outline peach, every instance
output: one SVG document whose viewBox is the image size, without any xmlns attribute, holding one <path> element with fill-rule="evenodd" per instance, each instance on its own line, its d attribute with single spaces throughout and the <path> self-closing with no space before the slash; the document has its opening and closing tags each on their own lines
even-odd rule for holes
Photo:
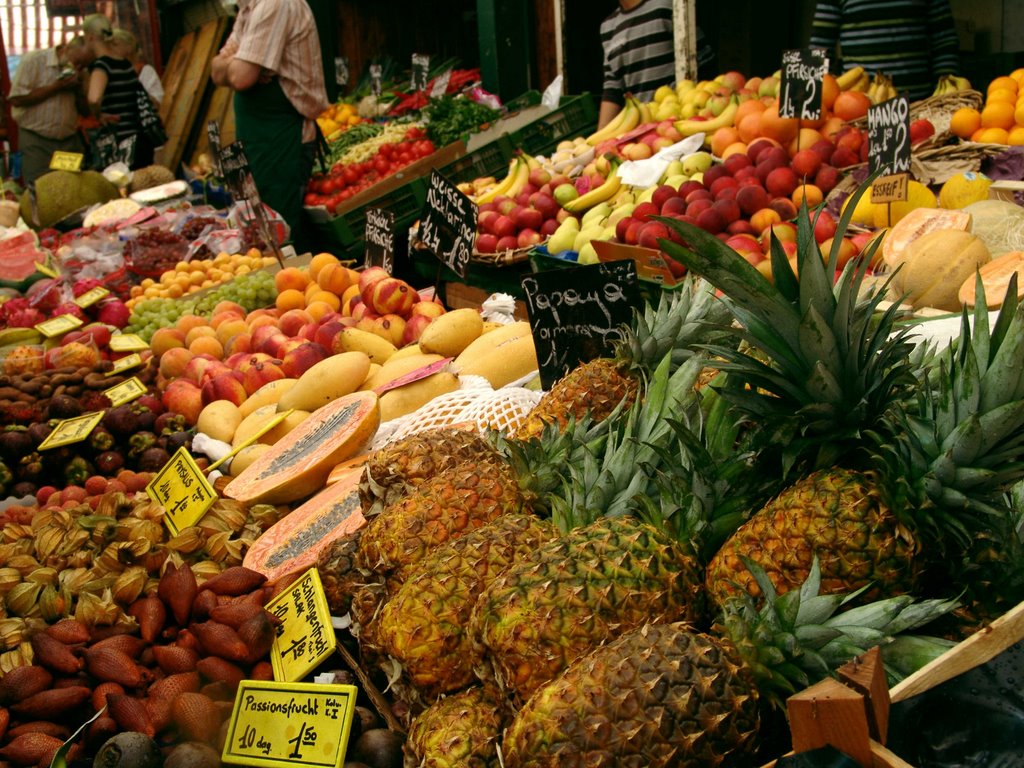
<svg viewBox="0 0 1024 768">
<path fill-rule="evenodd" d="M 224 363 L 210 355 L 202 353 L 193 356 L 186 366 L 183 377 L 200 386 L 215 375 L 231 371 Z"/>
<path fill-rule="evenodd" d="M 246 309 L 241 305 L 236 302 L 228 300 L 222 300 L 215 305 L 213 312 L 215 314 L 223 312 L 233 312 L 244 318 L 247 313 Z"/>
<path fill-rule="evenodd" d="M 310 281 L 310 276 L 308 270 L 301 269 L 297 267 L 287 267 L 280 270 L 275 274 L 274 279 L 275 285 L 279 293 L 288 290 L 304 291 Z"/>
<path fill-rule="evenodd" d="M 764 207 L 751 215 L 750 220 L 751 225 L 757 234 L 763 233 L 767 228 L 773 224 L 782 221 L 779 213 L 769 207 Z"/>
<path fill-rule="evenodd" d="M 150 348 L 158 358 L 171 349 L 185 347 L 185 335 L 180 329 L 168 327 L 156 329 L 150 341 Z"/>
<path fill-rule="evenodd" d="M 264 315 L 253 318 L 248 318 L 246 322 L 250 333 L 255 333 L 256 330 L 261 327 L 271 327 L 277 329 L 278 327 L 278 318 L 268 315 Z"/>
<path fill-rule="evenodd" d="M 796 216 L 797 210 L 790 197 L 775 197 L 769 203 L 769 207 L 776 211 L 783 221 L 791 220 Z"/>
<path fill-rule="evenodd" d="M 323 321 L 325 317 L 336 312 L 340 307 L 340 299 L 333 294 L 329 294 L 338 302 L 338 306 L 334 307 L 328 302 L 320 300 L 316 300 L 307 305 L 306 310 L 311 316 L 314 322 L 319 323 Z"/>
<path fill-rule="evenodd" d="M 752 216 L 760 210 L 766 208 L 769 202 L 769 197 L 766 191 L 758 184 L 744 185 L 737 189 L 735 201 L 738 203 L 743 214 L 748 216 Z"/>
<path fill-rule="evenodd" d="M 191 424 L 195 424 L 204 405 L 201 389 L 194 383 L 185 379 L 178 378 L 170 382 L 160 399 L 169 412 L 181 414 Z"/>
<path fill-rule="evenodd" d="M 280 368 L 284 375 L 293 378 L 298 378 L 307 370 L 314 365 L 330 356 L 330 352 L 317 342 L 306 341 L 286 352 Z"/>
<path fill-rule="evenodd" d="M 265 351 L 263 348 L 269 339 L 282 333 L 276 323 L 273 325 L 264 325 L 257 328 L 252 331 L 252 347 L 258 351 Z"/>
<path fill-rule="evenodd" d="M 795 155 L 793 155 L 790 166 L 799 179 L 812 179 L 821 167 L 824 162 L 820 153 L 812 148 L 799 150 Z"/>
<path fill-rule="evenodd" d="M 180 316 L 176 322 L 175 327 L 187 335 L 189 331 L 194 328 L 208 325 L 207 320 L 203 317 L 191 313 L 187 313 Z"/>
<path fill-rule="evenodd" d="M 249 333 L 249 327 L 244 319 L 238 318 L 238 319 L 226 321 L 216 328 L 216 338 L 224 345 L 232 338 L 239 334 L 245 333 Z"/>
<path fill-rule="evenodd" d="M 360 293 L 365 295 L 368 287 L 381 280 L 391 277 L 389 273 L 381 267 L 374 267 L 365 269 L 359 273 L 358 282 Z"/>
<path fill-rule="evenodd" d="M 389 277 L 374 282 L 368 296 L 366 291 L 361 292 L 365 303 L 369 305 L 373 310 L 381 315 L 394 314 L 401 316 L 407 316 L 418 298 L 416 291 L 404 281 L 399 279 Z"/>
<path fill-rule="evenodd" d="M 412 314 L 406 323 L 402 339 L 402 346 L 418 341 L 419 338 L 425 328 L 432 322 L 434 318 L 423 314 Z"/>
<path fill-rule="evenodd" d="M 823 195 L 822 190 L 813 184 L 800 184 L 793 192 L 791 196 L 792 202 L 799 207 L 803 202 L 811 209 L 820 204 L 823 200 Z"/>
<path fill-rule="evenodd" d="M 225 322 L 241 319 L 244 319 L 244 313 L 239 313 L 232 311 L 224 311 L 220 312 L 214 312 L 211 316 L 209 323 L 210 327 L 217 329 Z"/>
<path fill-rule="evenodd" d="M 767 176 L 765 180 L 765 187 L 768 192 L 776 197 L 790 197 L 798 185 L 799 180 L 791 168 L 784 167 L 780 167 L 771 171 Z"/>
<path fill-rule="evenodd" d="M 339 264 L 337 257 L 332 254 L 326 252 L 322 252 L 315 255 L 311 260 L 309 267 L 309 272 L 311 280 L 317 280 L 320 273 L 323 268 L 329 265 Z"/>
<path fill-rule="evenodd" d="M 840 244 L 837 259 L 837 269 L 841 270 L 850 259 L 857 255 L 858 249 L 855 243 L 849 238 L 844 237 L 840 239 Z M 832 236 L 819 243 L 823 258 L 827 261 L 830 257 L 831 250 L 833 246 L 834 240 Z"/>
<path fill-rule="evenodd" d="M 333 349 L 333 342 L 338 333 L 346 327 L 340 320 L 333 320 L 320 324 L 314 336 L 314 341 L 327 349 Z"/>
<path fill-rule="evenodd" d="M 274 361 L 257 361 L 245 367 L 242 371 L 242 383 L 247 394 L 252 394 L 265 384 L 286 377 L 283 366 Z"/>
<path fill-rule="evenodd" d="M 275 300 L 275 305 L 282 313 L 292 309 L 301 309 L 305 307 L 306 303 L 306 298 L 304 293 L 297 289 L 286 289 L 279 292 Z"/>
<path fill-rule="evenodd" d="M 159 368 L 160 373 L 166 378 L 171 379 L 181 377 L 184 373 L 188 364 L 194 356 L 186 347 L 177 347 L 168 350 L 160 357 Z"/>
<path fill-rule="evenodd" d="M 279 320 L 279 327 L 282 333 L 288 336 L 293 337 L 297 336 L 300 328 L 307 323 L 313 322 L 314 318 L 309 312 L 304 309 L 294 309 L 284 312 Z"/>
<path fill-rule="evenodd" d="M 328 310 L 324 311 L 339 311 L 341 304 L 341 299 L 337 294 L 321 289 L 313 292 L 307 298 L 307 305 L 306 310 L 309 311 L 309 304 L 322 304 L 327 305 Z"/>
<path fill-rule="evenodd" d="M 232 371 L 227 371 L 208 378 L 201 388 L 201 398 L 204 406 L 216 400 L 226 400 L 240 406 L 249 395 L 238 375 Z"/>
<path fill-rule="evenodd" d="M 249 352 L 251 349 L 251 336 L 248 332 L 237 334 L 224 342 L 225 355 L 229 355 L 240 352 Z"/>
<path fill-rule="evenodd" d="M 195 355 L 200 354 L 208 354 L 216 358 L 221 359 L 224 354 L 224 349 L 222 343 L 214 336 L 199 336 L 188 347 L 189 351 Z"/>
</svg>

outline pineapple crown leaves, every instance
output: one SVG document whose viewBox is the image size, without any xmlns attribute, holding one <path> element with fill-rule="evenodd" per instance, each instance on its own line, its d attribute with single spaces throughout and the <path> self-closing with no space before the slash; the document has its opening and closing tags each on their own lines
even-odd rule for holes
<svg viewBox="0 0 1024 768">
<path fill-rule="evenodd" d="M 833 286 L 841 237 L 848 227 L 853 205 L 843 213 L 826 263 L 813 237 L 813 220 L 803 204 L 798 219 L 797 252 L 799 280 L 791 269 L 780 244 L 773 238 L 770 254 L 774 285 L 718 238 L 678 220 L 668 219 L 663 222 L 678 232 L 685 244 L 662 241 L 665 251 L 720 289 L 740 326 L 730 332 L 769 358 L 765 363 L 731 346 L 711 344 L 705 348 L 722 360 L 718 367 L 742 379 L 723 392 L 742 411 L 758 422 L 797 420 L 798 436 L 784 459 L 787 469 L 803 457 L 812 455 L 814 466 L 827 466 L 835 460 L 839 442 L 862 439 L 861 429 L 883 422 L 894 405 L 909 398 L 917 386 L 906 328 L 894 330 L 897 307 L 880 310 L 885 288 L 861 296 L 864 280 L 876 243 L 870 245 L 859 258 L 847 262 Z M 864 185 L 855 194 L 854 202 L 867 189 Z"/>
<path fill-rule="evenodd" d="M 782 706 L 785 697 L 822 679 L 839 667 L 874 646 L 879 645 L 891 674 L 912 671 L 914 660 L 930 659 L 947 649 L 951 643 L 915 635 L 915 643 L 895 642 L 896 636 L 915 629 L 953 610 L 960 604 L 955 600 L 916 600 L 908 596 L 897 596 L 840 611 L 863 593 L 867 586 L 847 595 L 820 595 L 821 571 L 816 557 L 807 579 L 800 587 L 779 596 L 762 567 L 744 557 L 744 561 L 764 595 L 761 607 L 748 595 L 732 598 L 724 604 L 722 617 L 714 629 L 732 642 L 758 679 L 762 694 L 776 706 Z"/>
</svg>

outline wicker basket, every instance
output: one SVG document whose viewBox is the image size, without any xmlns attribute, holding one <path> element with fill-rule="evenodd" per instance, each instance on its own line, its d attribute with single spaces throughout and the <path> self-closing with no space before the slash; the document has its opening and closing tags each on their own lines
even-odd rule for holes
<svg viewBox="0 0 1024 768">
<path fill-rule="evenodd" d="M 946 145 L 957 138 L 950 132 L 951 115 L 957 110 L 964 107 L 980 109 L 984 99 L 983 94 L 973 90 L 960 90 L 952 93 L 934 96 L 909 104 L 909 120 L 928 119 L 936 129 L 934 135 L 914 146 L 914 153 Z M 867 116 L 849 122 L 852 125 L 867 131 Z"/>
<path fill-rule="evenodd" d="M 470 261 L 476 263 L 494 267 L 500 267 L 509 266 L 527 261 L 534 246 L 487 254 L 478 252 L 474 250 L 471 255 Z"/>
</svg>

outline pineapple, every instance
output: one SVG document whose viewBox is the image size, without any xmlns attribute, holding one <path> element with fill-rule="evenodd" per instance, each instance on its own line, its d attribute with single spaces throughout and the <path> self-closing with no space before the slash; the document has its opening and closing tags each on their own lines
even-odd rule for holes
<svg viewBox="0 0 1024 768">
<path fill-rule="evenodd" d="M 370 582 L 380 582 L 379 577 L 356 566 L 357 555 L 363 527 L 355 531 L 339 538 L 321 552 L 317 562 L 317 567 L 323 586 L 329 609 L 332 616 L 342 616 L 349 612 L 354 594 L 363 586 Z"/>
<path fill-rule="evenodd" d="M 415 765 L 424 768 L 499 768 L 497 749 L 500 732 L 505 723 L 504 704 L 495 688 L 478 686 L 447 697 L 427 709 L 413 720 L 404 747 L 407 765 Z"/>
<path fill-rule="evenodd" d="M 580 417 L 587 411 L 596 422 L 607 418 L 621 402 L 626 408 L 639 396 L 641 381 L 665 355 L 670 353 L 676 366 L 693 356 L 695 345 L 713 340 L 721 334 L 714 326 L 729 322 L 728 313 L 705 284 L 687 280 L 673 292 L 663 292 L 656 310 L 646 305 L 643 314 L 637 312 L 635 328 L 623 328 L 623 338 L 616 346 L 615 358 L 599 358 L 580 365 L 554 384 L 515 432 L 515 436 L 521 438 L 540 435 L 545 423 L 556 423 L 563 427 L 570 416 Z"/>
<path fill-rule="evenodd" d="M 536 691 L 514 717 L 504 735 L 502 750 L 504 768 L 552 768 L 565 765 L 671 767 L 737 765 L 756 748 L 763 702 L 781 706 L 786 696 L 820 679 L 874 645 L 881 645 L 886 664 L 906 673 L 947 650 L 952 644 L 934 639 L 893 635 L 918 627 L 951 609 L 955 602 L 934 600 L 916 603 L 904 596 L 837 613 L 852 598 L 818 595 L 820 571 L 815 560 L 806 583 L 778 599 L 762 571 L 752 577 L 764 582 L 768 599 L 758 611 L 748 596 L 728 601 L 722 622 L 706 635 L 683 623 L 648 624 L 626 633 L 574 662 L 565 672 Z"/>
<path fill-rule="evenodd" d="M 725 345 L 711 347 L 734 384 L 723 390 L 739 417 L 752 422 L 762 471 L 786 478 L 793 484 L 741 526 L 708 565 L 705 584 L 716 603 L 741 590 L 757 595 L 760 588 L 741 564 L 747 556 L 766 568 L 776 589 L 782 592 L 805 580 L 814 553 L 821 557 L 826 589 L 850 591 L 873 581 L 885 595 L 915 590 L 929 565 L 955 563 L 975 532 L 1007 529 L 1006 489 L 1022 475 L 1020 435 L 1024 425 L 1024 383 L 1018 362 L 1024 341 L 1024 313 L 1008 298 L 995 331 L 989 333 L 987 312 L 980 300 L 972 333 L 965 318 L 957 348 L 936 363 L 932 354 L 912 349 L 910 326 L 895 327 L 895 308 L 880 311 L 881 291 L 860 299 L 865 268 L 873 253 L 849 264 L 832 287 L 839 240 L 849 219 L 844 215 L 828 263 L 821 258 L 805 208 L 798 225 L 798 281 L 780 248 L 773 244 L 774 286 L 717 239 L 685 224 L 673 222 L 691 248 L 668 244 L 668 252 L 723 291 L 742 327 L 733 331 L 769 362 Z"/>
</svg>

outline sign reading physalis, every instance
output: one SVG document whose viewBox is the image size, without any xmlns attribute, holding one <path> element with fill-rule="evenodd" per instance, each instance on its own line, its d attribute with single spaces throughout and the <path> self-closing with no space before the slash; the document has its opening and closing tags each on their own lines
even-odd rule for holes
<svg viewBox="0 0 1024 768">
<path fill-rule="evenodd" d="M 194 525 L 214 503 L 217 497 L 213 488 L 186 449 L 182 446 L 171 458 L 147 486 L 146 490 L 151 499 L 164 508 L 164 522 L 173 535 L 177 535 L 181 529 Z"/>
<path fill-rule="evenodd" d="M 281 620 L 271 652 L 271 662 L 276 681 L 299 681 L 336 650 L 337 641 L 331 622 L 329 609 L 318 571 L 315 566 L 293 582 L 290 586 L 265 607 Z"/>
</svg>

